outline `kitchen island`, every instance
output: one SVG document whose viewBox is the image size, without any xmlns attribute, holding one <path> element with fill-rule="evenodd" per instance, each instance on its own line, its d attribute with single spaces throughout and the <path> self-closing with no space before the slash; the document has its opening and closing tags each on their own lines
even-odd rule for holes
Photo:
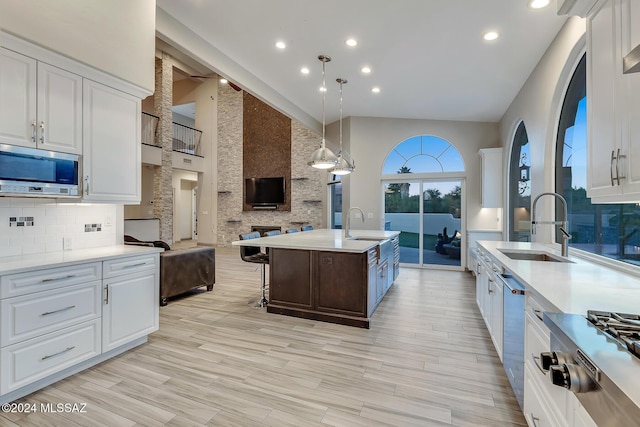
<svg viewBox="0 0 640 427">
<path fill-rule="evenodd" d="M 350 238 L 345 238 L 343 230 L 320 229 L 310 231 L 232 242 L 235 246 L 261 246 L 269 248 L 269 297 L 268 312 L 360 327 L 369 328 L 371 316 L 399 273 L 399 231 L 353 230 Z"/>
</svg>

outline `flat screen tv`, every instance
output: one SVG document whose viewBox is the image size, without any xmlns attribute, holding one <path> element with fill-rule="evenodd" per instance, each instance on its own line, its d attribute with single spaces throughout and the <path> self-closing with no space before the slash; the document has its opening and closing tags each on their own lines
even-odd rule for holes
<svg viewBox="0 0 640 427">
<path fill-rule="evenodd" d="M 245 181 L 245 197 L 246 203 L 255 206 L 259 206 L 283 204 L 285 203 L 285 181 L 284 177 L 269 177 L 267 178 L 247 178 Z"/>
</svg>

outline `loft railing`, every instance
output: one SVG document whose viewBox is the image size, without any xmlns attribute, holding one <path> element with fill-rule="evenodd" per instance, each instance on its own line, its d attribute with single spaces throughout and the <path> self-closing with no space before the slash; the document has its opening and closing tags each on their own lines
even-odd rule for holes
<svg viewBox="0 0 640 427">
<path fill-rule="evenodd" d="M 202 135 L 202 131 L 186 126 L 173 122 L 173 146 L 172 144 L 173 151 L 200 156 L 200 140 Z"/>
<path fill-rule="evenodd" d="M 173 122 L 172 125 L 172 150 L 178 152 L 200 156 L 200 142 L 203 131 Z M 161 146 L 158 135 L 159 129 L 159 117 L 148 113 L 142 112 L 142 131 L 141 140 L 143 144 L 157 146 Z"/>
<path fill-rule="evenodd" d="M 141 140 L 143 144 L 159 146 L 159 138 L 157 138 L 158 126 L 159 121 L 159 117 L 143 112 L 142 115 L 142 131 Z"/>
</svg>

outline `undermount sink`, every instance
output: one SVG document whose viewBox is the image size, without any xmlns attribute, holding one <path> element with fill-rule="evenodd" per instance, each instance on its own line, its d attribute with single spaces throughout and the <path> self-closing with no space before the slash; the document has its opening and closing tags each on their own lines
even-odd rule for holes
<svg viewBox="0 0 640 427">
<path fill-rule="evenodd" d="M 573 261 L 564 258 L 544 252 L 538 251 L 527 251 L 507 250 L 497 249 L 509 258 L 515 260 L 537 261 L 550 262 L 554 262 L 569 263 Z"/>
</svg>

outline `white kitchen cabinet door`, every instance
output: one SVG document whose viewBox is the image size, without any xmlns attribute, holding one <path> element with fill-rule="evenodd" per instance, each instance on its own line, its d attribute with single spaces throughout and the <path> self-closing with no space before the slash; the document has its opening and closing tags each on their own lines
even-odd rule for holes
<svg viewBox="0 0 640 427">
<path fill-rule="evenodd" d="M 134 204 L 139 203 L 141 198 L 141 103 L 139 99 L 96 82 L 85 79 L 83 91 L 83 156 L 84 178 L 83 201 Z"/>
<path fill-rule="evenodd" d="M 82 154 L 82 77 L 26 56 L 3 48 L 1 57 L 0 80 L 0 142 L 8 144 L 75 154 Z"/>
<path fill-rule="evenodd" d="M 138 338 L 143 337 L 158 329 L 159 321 L 159 287 L 158 268 L 151 270 L 105 279 L 103 283 L 103 288 L 102 335 L 102 351 L 107 352 Z"/>
<path fill-rule="evenodd" d="M 36 144 L 38 148 L 67 153 L 82 154 L 82 77 L 53 66 L 38 61 L 37 104 L 37 120 L 36 124 L 37 138 Z"/>
<path fill-rule="evenodd" d="M 504 289 L 502 283 L 498 280 L 490 280 L 489 286 L 490 290 L 490 319 L 492 336 L 492 340 L 501 361 L 503 360 L 503 311 L 504 311 L 503 306 Z"/>
<path fill-rule="evenodd" d="M 593 203 L 637 202 L 640 198 L 640 102 L 637 98 L 640 88 L 640 73 L 622 74 L 622 58 L 633 46 L 634 41 L 640 40 L 640 32 L 637 28 L 640 24 L 640 6 L 633 0 L 600 0 L 587 19 L 587 68 L 588 156 L 587 195 L 592 198 Z"/>
<path fill-rule="evenodd" d="M 624 201 L 640 201 L 640 100 L 638 96 L 640 92 L 640 73 L 621 74 L 622 93 L 625 98 L 625 115 L 622 119 L 623 128 L 622 135 L 622 147 L 627 156 L 622 163 L 625 178 L 622 182 Z M 622 0 L 621 12 L 622 28 L 622 39 L 621 44 L 623 57 L 629 51 L 640 44 L 640 3 L 636 0 Z"/>
<path fill-rule="evenodd" d="M 502 196 L 503 170 L 502 166 L 503 160 L 503 148 L 491 148 L 489 149 L 480 149 L 479 153 L 482 159 L 481 204 L 483 208 L 502 208 Z"/>
<path fill-rule="evenodd" d="M 0 48 L 0 143 L 30 147 L 36 147 L 35 128 L 31 125 L 36 122 L 36 111 L 37 61 L 33 59 L 4 48 Z"/>
<path fill-rule="evenodd" d="M 620 129 L 616 124 L 616 107 L 615 97 L 617 77 L 617 73 L 621 73 L 621 67 L 616 67 L 615 56 L 616 37 L 614 33 L 614 21 L 615 17 L 613 1 L 608 0 L 597 4 L 594 13 L 587 18 L 587 80 L 588 166 L 588 197 L 608 196 L 621 193 L 621 187 L 615 185 L 614 167 L 617 160 L 611 156 L 617 156 L 619 147 Z"/>
</svg>

